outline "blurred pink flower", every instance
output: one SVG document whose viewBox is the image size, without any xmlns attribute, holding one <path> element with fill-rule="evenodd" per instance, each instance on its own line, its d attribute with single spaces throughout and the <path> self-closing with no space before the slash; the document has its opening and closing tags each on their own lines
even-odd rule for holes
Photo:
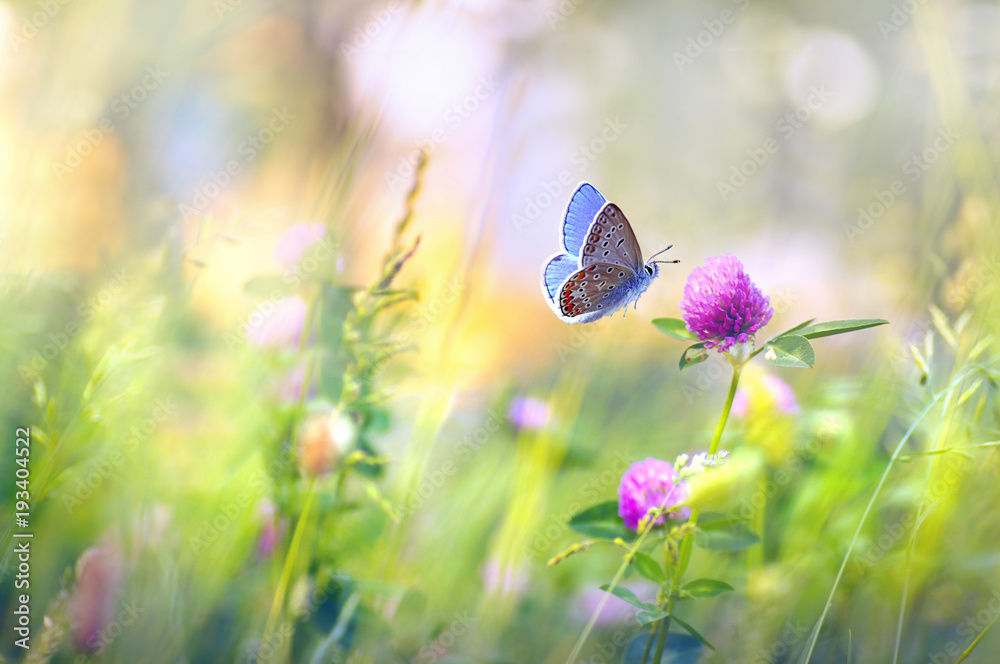
<svg viewBox="0 0 1000 664">
<path fill-rule="evenodd" d="M 286 378 L 280 388 L 278 396 L 281 401 L 289 403 L 293 403 L 299 400 L 305 376 L 305 364 L 300 364 Z M 316 382 L 316 378 L 314 375 L 310 381 L 310 385 L 305 399 L 312 399 L 317 394 Z"/>
<path fill-rule="evenodd" d="M 629 620 L 632 615 L 636 613 L 638 609 L 624 601 L 597 588 L 589 588 L 579 592 L 576 596 L 573 611 L 577 618 L 585 621 L 590 619 L 604 597 L 608 596 L 595 624 L 599 627 L 607 627 L 621 624 Z M 655 590 L 650 598 L 648 594 L 649 588 L 629 588 L 641 599 L 647 598 L 654 602 L 655 599 Z"/>
<path fill-rule="evenodd" d="M 276 241 L 273 252 L 273 260 L 286 271 L 295 272 L 299 262 L 310 248 L 325 236 L 327 232 L 325 225 L 321 223 L 296 223 L 283 233 Z"/>
<path fill-rule="evenodd" d="M 551 409 L 548 403 L 542 400 L 531 397 L 517 396 L 512 400 L 508 410 L 508 417 L 513 426 L 519 430 L 537 430 L 545 428 L 551 419 Z"/>
<path fill-rule="evenodd" d="M 505 564 L 497 557 L 492 557 L 484 565 L 482 571 L 482 578 L 486 589 L 488 593 L 498 592 L 504 595 L 512 594 L 519 595 L 528 587 L 528 575 L 520 566 L 510 563 Z"/>
<path fill-rule="evenodd" d="M 270 557 L 273 553 L 282 539 L 285 528 L 285 521 L 276 517 L 276 509 L 273 502 L 265 498 L 260 501 L 258 508 L 258 517 L 261 524 L 261 529 L 257 544 L 257 560 L 261 561 Z"/>
<path fill-rule="evenodd" d="M 769 374 L 762 376 L 759 380 L 759 385 L 764 388 L 770 398 L 769 400 L 780 413 L 791 415 L 799 414 L 799 406 L 793 390 L 787 383 L 777 376 Z M 742 387 L 737 392 L 732 403 L 732 415 L 741 418 L 746 416 L 750 407 L 750 390 L 746 387 Z"/>
<path fill-rule="evenodd" d="M 299 343 L 305 323 L 308 311 L 308 304 L 297 296 L 283 297 L 275 303 L 269 301 L 259 306 L 249 318 L 244 332 L 249 343 L 262 348 L 273 347 L 291 348 Z"/>
<path fill-rule="evenodd" d="M 117 547 L 111 544 L 106 543 L 86 550 L 80 557 L 76 566 L 76 581 L 70 601 L 70 610 L 74 645 L 78 650 L 90 652 L 96 650 L 102 641 L 104 631 L 114 617 L 122 578 L 122 557 Z"/>
</svg>

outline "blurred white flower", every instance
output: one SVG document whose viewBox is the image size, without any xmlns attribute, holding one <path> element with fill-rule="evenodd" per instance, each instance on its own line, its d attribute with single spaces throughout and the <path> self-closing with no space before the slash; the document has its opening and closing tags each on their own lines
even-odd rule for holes
<svg viewBox="0 0 1000 664">
<path fill-rule="evenodd" d="M 850 35 L 827 29 L 804 31 L 792 37 L 784 70 L 786 92 L 795 105 L 808 105 L 817 118 L 828 126 L 837 127 L 850 124 L 865 116 L 872 108 L 878 87 L 878 74 L 875 64 L 865 48 Z M 821 104 L 809 103 L 817 97 L 817 90 L 829 91 L 829 95 Z"/>
<path fill-rule="evenodd" d="M 482 36 L 472 21 L 460 14 L 425 8 L 418 10 L 404 10 L 395 15 L 378 30 L 358 36 L 344 35 L 352 49 L 346 56 L 352 94 L 357 104 L 368 104 L 382 110 L 385 125 L 402 137 L 426 138 L 434 130 L 444 130 L 462 121 L 472 105 L 484 102 L 483 80 L 492 75 L 497 57 L 497 43 Z"/>
</svg>

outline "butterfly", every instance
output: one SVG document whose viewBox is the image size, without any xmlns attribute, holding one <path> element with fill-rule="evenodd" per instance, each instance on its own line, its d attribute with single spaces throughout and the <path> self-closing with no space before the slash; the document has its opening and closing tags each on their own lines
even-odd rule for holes
<svg viewBox="0 0 1000 664">
<path fill-rule="evenodd" d="M 614 313 L 639 299 L 659 273 L 659 264 L 679 261 L 653 261 L 656 256 L 670 249 L 672 245 L 654 255 L 644 263 L 638 243 L 628 220 L 616 204 L 608 202 L 600 192 L 589 183 L 581 182 L 571 197 L 565 213 L 561 233 L 561 243 L 566 252 L 558 252 L 548 259 L 543 270 L 541 286 L 549 305 L 559 318 L 568 324 L 591 322 Z"/>
</svg>

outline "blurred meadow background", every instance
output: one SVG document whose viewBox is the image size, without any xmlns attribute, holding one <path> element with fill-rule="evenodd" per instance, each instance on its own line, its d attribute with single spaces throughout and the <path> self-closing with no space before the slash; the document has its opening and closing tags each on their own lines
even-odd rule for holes
<svg viewBox="0 0 1000 664">
<path fill-rule="evenodd" d="M 770 334 L 809 319 L 886 318 L 891 325 L 817 342 L 817 363 L 810 371 L 751 364 L 722 445 L 740 459 L 713 495 L 719 509 L 753 524 L 761 542 L 736 552 L 699 551 L 692 573 L 730 581 L 736 591 L 682 613 L 716 648 L 668 649 L 664 662 L 798 662 L 825 606 L 812 662 L 955 662 L 1000 612 L 1000 467 L 996 359 L 1000 126 L 1000 7 L 994 2 L 904 0 L 844 3 L 759 0 L 260 1 L 0 0 L 0 353 L 3 531 L 0 652 L 6 662 L 566 662 L 623 556 L 606 546 L 548 568 L 545 562 L 582 538 L 566 522 L 592 503 L 616 499 L 621 474 L 633 461 L 705 451 L 725 396 L 730 371 L 719 357 L 680 373 L 681 345 L 649 324 L 652 317 L 676 317 L 686 275 L 709 256 L 736 254 L 775 308 Z M 556 249 L 564 205 L 579 180 L 591 181 L 627 214 L 647 255 L 672 243 L 671 264 L 626 317 L 567 327 L 551 313 L 537 285 L 542 264 Z M 16 646 L 18 621 L 15 430 L 30 426 L 31 650 Z M 637 663 L 633 639 L 646 639 L 632 606 L 611 597 L 575 661 Z M 966 662 L 997 662 L 1000 630 L 987 631 Z M 623 584 L 644 599 L 656 595 L 654 583 L 630 572 Z M 912 432 L 864 517 L 893 452 L 910 427 Z"/>
</svg>

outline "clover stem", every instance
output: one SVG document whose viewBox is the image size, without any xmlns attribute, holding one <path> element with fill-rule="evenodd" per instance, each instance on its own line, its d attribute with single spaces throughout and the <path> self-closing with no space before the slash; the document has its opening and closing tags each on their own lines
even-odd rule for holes
<svg viewBox="0 0 1000 664">
<path fill-rule="evenodd" d="M 681 544 L 678 562 L 674 570 L 670 595 L 667 610 L 668 614 L 672 615 L 682 579 L 689 563 L 693 544 L 693 534 L 696 527 L 700 513 L 700 509 L 692 508 L 688 523 L 688 533 L 684 535 Z M 722 435 L 729 417 L 741 375 L 742 365 L 735 365 L 732 379 L 727 397 L 717 426 L 709 448 L 709 457 L 714 456 L 717 452 Z"/>
<path fill-rule="evenodd" d="M 642 655 L 641 664 L 647 664 L 648 659 L 656 634 L 656 629 L 655 624 L 651 629 Z"/>
<path fill-rule="evenodd" d="M 663 652 L 665 647 L 671 619 L 670 615 L 661 621 L 660 630 L 653 662 L 655 664 L 660 664 L 662 661 Z M 673 603 L 672 597 L 668 602 Z"/>
</svg>

